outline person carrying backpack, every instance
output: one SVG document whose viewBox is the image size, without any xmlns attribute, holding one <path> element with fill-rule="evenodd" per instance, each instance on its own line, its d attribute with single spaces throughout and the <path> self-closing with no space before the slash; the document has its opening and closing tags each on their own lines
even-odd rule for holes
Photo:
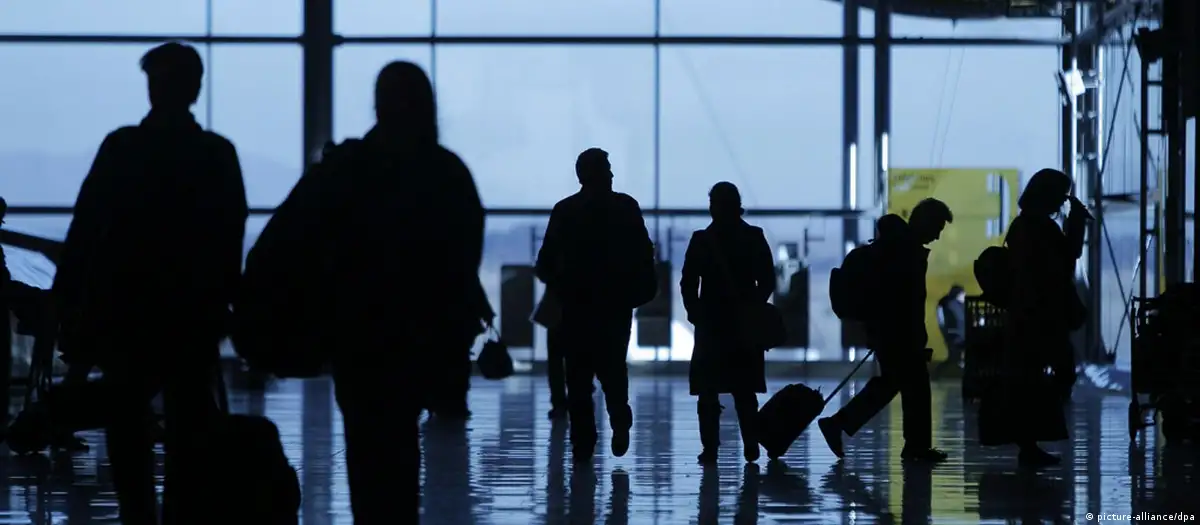
<svg viewBox="0 0 1200 525">
<path fill-rule="evenodd" d="M 932 198 L 923 200 L 913 210 L 907 224 L 899 216 L 887 215 L 879 220 L 877 239 L 870 244 L 853 250 L 831 280 L 831 300 L 838 310 L 865 324 L 869 348 L 874 349 L 881 375 L 871 379 L 855 397 L 832 416 L 820 419 L 818 425 L 831 450 L 840 458 L 844 455 L 842 433 L 852 436 L 900 393 L 903 405 L 905 445 L 901 455 L 905 461 L 938 462 L 946 459 L 945 453 L 932 447 L 931 399 L 929 374 L 926 364 L 929 358 L 925 325 L 926 279 L 929 251 L 925 246 L 939 238 L 946 225 L 954 220 L 952 213 L 943 202 Z"/>
</svg>

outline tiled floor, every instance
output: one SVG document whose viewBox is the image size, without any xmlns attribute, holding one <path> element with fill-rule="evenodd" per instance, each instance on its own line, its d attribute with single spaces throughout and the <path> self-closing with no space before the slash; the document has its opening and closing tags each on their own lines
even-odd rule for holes
<svg viewBox="0 0 1200 525">
<path fill-rule="evenodd" d="M 630 453 L 623 459 L 600 455 L 591 469 L 572 467 L 564 430 L 545 419 L 548 398 L 542 377 L 518 377 L 499 383 L 476 381 L 471 399 L 475 416 L 465 432 L 426 426 L 425 524 L 653 524 L 913 523 L 1047 522 L 1087 523 L 1087 514 L 1198 513 L 1195 450 L 1170 449 L 1152 442 L 1131 450 L 1126 429 L 1126 399 L 1079 396 L 1072 415 L 1074 441 L 1055 447 L 1066 459 L 1064 467 L 1034 474 L 1017 472 L 1011 451 L 974 448 L 971 410 L 964 408 L 955 384 L 937 384 L 934 391 L 936 439 L 952 460 L 932 471 L 900 467 L 896 427 L 900 415 L 897 403 L 849 443 L 850 457 L 838 467 L 817 432 L 807 432 L 780 464 L 762 461 L 763 469 L 743 466 L 732 409 L 724 415 L 722 459 L 717 469 L 705 471 L 694 463 L 699 449 L 694 403 L 680 378 L 635 378 L 630 389 L 636 421 Z M 264 396 L 238 392 L 232 398 L 235 411 L 264 414 L 279 423 L 292 463 L 300 469 L 305 498 L 304 525 L 351 524 L 339 422 L 327 381 L 280 383 Z M 6 483 L 8 498 L 0 498 L 0 524 L 18 523 L 61 524 L 114 523 L 115 510 L 100 436 L 87 436 L 95 445 L 91 452 L 53 460 L 42 458 L 0 458 L 0 483 Z"/>
</svg>

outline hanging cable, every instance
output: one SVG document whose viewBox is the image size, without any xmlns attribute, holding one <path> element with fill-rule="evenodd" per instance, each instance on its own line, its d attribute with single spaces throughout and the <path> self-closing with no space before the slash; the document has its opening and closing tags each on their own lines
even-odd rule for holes
<svg viewBox="0 0 1200 525">
<path fill-rule="evenodd" d="M 939 137 L 939 131 L 941 127 L 941 118 L 943 110 L 946 90 L 952 58 L 953 48 L 946 49 L 946 57 L 940 91 L 937 98 L 938 104 L 938 108 L 935 117 L 935 127 L 929 157 L 929 164 L 931 167 L 934 165 Z"/>
<path fill-rule="evenodd" d="M 957 96 L 957 91 L 962 71 L 966 49 L 960 50 L 958 62 L 955 75 L 954 86 L 951 92 L 949 106 L 947 114 L 945 130 L 942 134 L 943 138 L 937 161 L 938 166 L 943 162 L 946 145 L 948 142 L 948 134 L 952 120 Z"/>
<path fill-rule="evenodd" d="M 698 80 L 694 65 L 689 58 L 685 51 L 681 50 L 679 56 L 689 80 L 696 92 L 705 115 L 715 128 L 718 139 L 721 143 L 732 165 L 734 173 L 743 197 L 744 202 L 751 203 L 751 207 L 756 201 L 751 184 L 742 167 L 731 141 L 723 129 L 716 113 L 715 108 L 703 87 L 703 83 Z"/>
</svg>

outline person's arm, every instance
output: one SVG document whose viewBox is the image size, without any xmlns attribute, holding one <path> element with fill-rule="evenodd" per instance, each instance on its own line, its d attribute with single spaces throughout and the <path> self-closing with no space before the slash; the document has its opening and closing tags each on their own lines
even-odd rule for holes
<svg viewBox="0 0 1200 525">
<path fill-rule="evenodd" d="M 761 302 L 768 301 L 777 288 L 777 282 L 773 255 L 763 229 L 755 227 L 754 248 L 750 255 L 752 259 L 752 266 L 756 283 L 754 300 Z"/>
<path fill-rule="evenodd" d="M 646 226 L 643 213 L 637 201 L 631 197 L 627 197 L 629 202 L 629 218 L 634 235 L 636 253 L 651 259 L 655 258 L 655 246 Z"/>
<path fill-rule="evenodd" d="M 462 212 L 460 228 L 464 260 L 475 273 L 479 273 L 479 268 L 484 260 L 484 239 L 487 227 L 487 218 L 484 211 L 484 202 L 479 196 L 479 188 L 475 186 L 475 178 L 460 157 L 446 149 L 449 154 L 452 176 L 458 183 L 456 199 L 460 204 L 457 209 Z"/>
<path fill-rule="evenodd" d="M 681 269 L 680 292 L 685 310 L 687 314 L 689 321 L 695 324 L 695 315 L 699 313 L 699 295 L 702 277 L 699 267 L 705 245 L 703 240 L 704 232 L 700 230 L 693 233 L 688 244 L 683 265 Z"/>
<path fill-rule="evenodd" d="M 243 176 L 238 155 L 235 147 L 227 141 L 221 140 L 219 175 L 224 182 L 221 198 L 226 205 L 220 218 L 218 242 L 220 243 L 218 264 L 222 270 L 224 291 L 223 300 L 233 303 L 239 290 L 244 254 L 246 223 L 248 219 L 248 205 Z"/>
<path fill-rule="evenodd" d="M 121 153 L 120 145 L 128 131 L 122 129 L 109 134 L 103 141 L 81 186 L 74 205 L 74 213 L 63 244 L 52 285 L 52 297 L 59 311 L 68 311 L 78 308 L 85 265 L 111 221 L 112 199 L 116 197 L 114 190 L 115 177 L 119 175 L 117 167 Z"/>
<path fill-rule="evenodd" d="M 563 207 L 561 202 L 552 209 L 537 257 L 535 265 L 535 272 L 537 277 L 548 286 L 556 286 L 562 271 L 562 249 Z"/>
</svg>

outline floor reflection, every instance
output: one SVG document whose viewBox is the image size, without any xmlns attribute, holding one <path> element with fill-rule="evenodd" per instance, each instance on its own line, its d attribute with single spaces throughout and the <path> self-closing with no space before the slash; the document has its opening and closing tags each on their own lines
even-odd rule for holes
<svg viewBox="0 0 1200 525">
<path fill-rule="evenodd" d="M 806 433 L 781 461 L 743 464 L 733 410 L 723 414 L 723 445 L 717 466 L 705 470 L 694 462 L 700 449 L 693 401 L 682 378 L 634 378 L 630 388 L 636 423 L 630 455 L 620 459 L 600 455 L 592 466 L 572 466 L 564 426 L 544 419 L 549 402 L 542 377 L 518 377 L 502 383 L 476 381 L 471 396 L 475 419 L 464 425 L 422 424 L 425 459 L 423 524 L 583 524 L 968 523 L 1068 523 L 1084 520 L 1087 513 L 1136 514 L 1140 512 L 1197 514 L 1196 449 L 1167 448 L 1154 441 L 1131 448 L 1125 426 L 1126 399 L 1079 396 L 1071 413 L 1074 440 L 1052 448 L 1064 456 L 1064 467 L 1033 473 L 1016 470 L 1012 451 L 976 448 L 974 411 L 963 405 L 956 384 L 935 384 L 935 440 L 952 458 L 937 469 L 903 467 L 899 461 L 899 406 L 891 408 L 849 442 L 847 460 L 836 463 L 817 433 Z M 299 470 L 305 494 L 304 525 L 351 524 L 339 417 L 328 381 L 275 383 L 264 395 L 237 388 L 230 401 L 234 411 L 263 414 L 278 422 L 290 459 Z M 0 477 L 8 497 L 0 497 L 0 523 L 70 524 L 115 523 L 115 507 L 101 435 L 85 434 L 93 448 L 87 453 L 52 458 L 0 456 Z M 607 420 L 597 417 L 602 440 L 607 439 Z M 834 382 L 815 382 L 828 390 Z"/>
</svg>

